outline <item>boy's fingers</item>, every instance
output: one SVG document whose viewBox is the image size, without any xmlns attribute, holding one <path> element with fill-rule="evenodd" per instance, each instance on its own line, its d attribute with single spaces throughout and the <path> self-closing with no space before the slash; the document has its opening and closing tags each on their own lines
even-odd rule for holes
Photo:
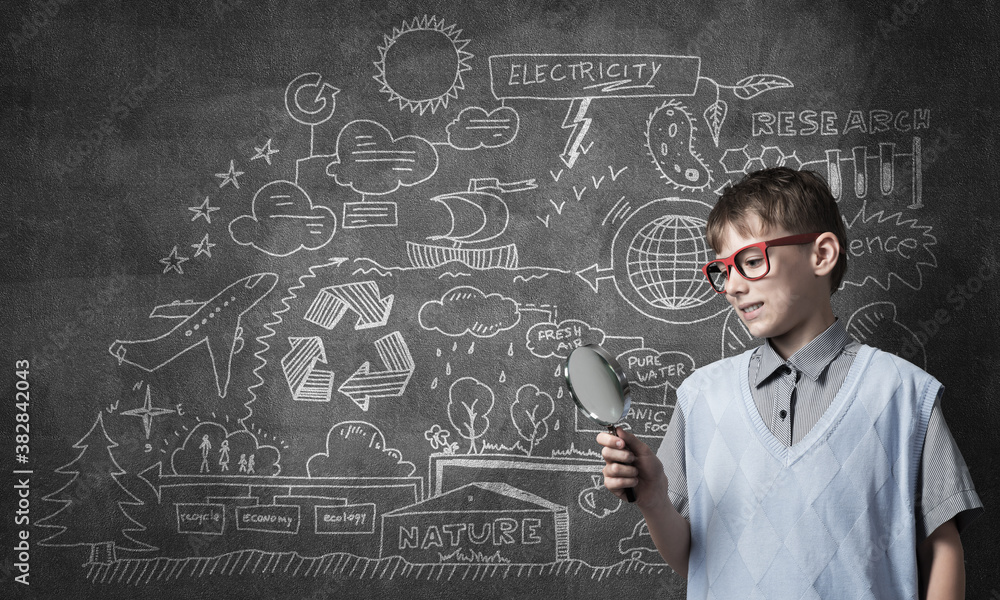
<svg viewBox="0 0 1000 600">
<path fill-rule="evenodd" d="M 620 491 L 626 488 L 635 488 L 638 484 L 638 480 L 634 478 L 622 477 L 604 477 L 604 484 L 606 488 L 612 491 Z"/>
<path fill-rule="evenodd" d="M 607 432 L 602 432 L 597 435 L 597 440 L 600 445 L 610 448 L 617 448 L 621 449 L 625 447 L 626 443 L 621 438 L 614 436 Z"/>
<path fill-rule="evenodd" d="M 641 441 L 630 431 L 626 430 L 621 427 L 617 427 L 618 437 L 622 439 L 625 443 L 630 445 L 635 442 Z"/>
<path fill-rule="evenodd" d="M 606 477 L 619 478 L 626 477 L 624 478 L 636 479 L 638 476 L 638 469 L 634 467 L 616 462 L 606 464 L 601 473 Z"/>
<path fill-rule="evenodd" d="M 601 450 L 602 457 L 607 461 L 621 463 L 632 463 L 635 457 L 633 453 L 627 450 L 619 450 L 606 447 Z"/>
</svg>

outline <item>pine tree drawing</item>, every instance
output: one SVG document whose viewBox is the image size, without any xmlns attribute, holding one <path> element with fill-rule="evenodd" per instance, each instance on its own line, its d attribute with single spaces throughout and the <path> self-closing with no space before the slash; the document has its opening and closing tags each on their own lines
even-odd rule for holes
<svg viewBox="0 0 1000 600">
<path fill-rule="evenodd" d="M 70 476 L 70 480 L 60 489 L 44 497 L 46 501 L 62 503 L 60 508 L 37 522 L 37 526 L 59 529 L 44 540 L 39 545 L 63 547 L 89 545 L 91 550 L 87 564 L 96 563 L 106 564 L 117 561 L 116 549 L 141 550 L 155 550 L 156 548 L 134 538 L 129 534 L 147 529 L 130 516 L 125 506 L 140 506 L 144 503 L 123 487 L 118 477 L 126 473 L 118 464 L 111 451 L 119 445 L 109 437 L 104 427 L 102 416 L 99 412 L 94 425 L 73 447 L 81 451 L 72 462 L 56 469 L 57 473 Z"/>
</svg>

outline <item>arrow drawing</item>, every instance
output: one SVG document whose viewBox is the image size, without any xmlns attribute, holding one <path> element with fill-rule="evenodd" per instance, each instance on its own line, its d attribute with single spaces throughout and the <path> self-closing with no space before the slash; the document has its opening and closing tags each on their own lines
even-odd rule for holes
<svg viewBox="0 0 1000 600">
<path fill-rule="evenodd" d="M 307 321 L 319 325 L 329 330 L 335 327 L 349 309 L 358 315 L 358 320 L 355 326 L 356 331 L 386 325 L 394 300 L 394 295 L 382 297 L 375 281 L 364 281 L 322 288 L 303 318 Z"/>
<path fill-rule="evenodd" d="M 283 370 L 293 398 L 298 401 L 330 402 L 332 395 L 334 373 L 328 370 L 316 369 L 316 363 L 328 364 L 323 341 L 318 337 L 288 337 L 291 349 L 281 360 Z"/>
<path fill-rule="evenodd" d="M 401 333 L 397 331 L 376 340 L 374 344 L 386 370 L 372 373 L 370 362 L 366 362 L 339 387 L 338 391 L 346 395 L 364 411 L 368 410 L 370 398 L 397 397 L 402 395 L 413 373 L 415 364 Z"/>
<path fill-rule="evenodd" d="M 336 107 L 336 96 L 341 90 L 330 84 L 322 81 L 322 74 L 314 72 L 301 74 L 290 82 L 286 88 L 285 97 L 285 103 L 288 114 L 296 121 L 305 125 L 318 125 L 328 120 L 334 112 Z"/>
<path fill-rule="evenodd" d="M 593 289 L 595 293 L 599 291 L 599 281 L 602 279 L 614 279 L 614 272 L 613 268 L 602 268 L 596 263 L 575 273 L 575 274 L 587 283 Z"/>
</svg>

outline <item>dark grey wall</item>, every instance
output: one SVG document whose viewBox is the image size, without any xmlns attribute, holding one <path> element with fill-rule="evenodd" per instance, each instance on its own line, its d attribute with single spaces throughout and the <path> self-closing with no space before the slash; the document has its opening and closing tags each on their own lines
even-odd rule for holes
<svg viewBox="0 0 1000 600">
<path fill-rule="evenodd" d="M 557 372 L 570 347 L 600 341 L 626 363 L 636 391 L 629 424 L 655 448 L 673 409 L 675 387 L 691 370 L 755 344 L 695 272 L 708 255 L 702 225 L 721 188 L 751 169 L 780 164 L 817 170 L 834 184 L 850 238 L 850 271 L 833 304 L 855 337 L 914 360 L 946 384 L 944 412 L 988 508 L 997 496 L 996 268 L 996 8 L 989 2 L 743 2 L 93 2 L 7 2 L 3 29 L 0 166 L 0 326 L 5 457 L 30 480 L 27 518 L 3 529 L 0 586 L 23 596 L 261 597 L 536 595 L 595 597 L 610 591 L 683 597 L 683 584 L 648 546 L 637 511 L 600 490 L 594 428 L 579 419 Z M 996 594 L 996 518 L 990 511 L 964 533 L 970 599 Z M 18 490 L 4 485 L 0 512 L 16 518 Z M 30 549 L 27 564 L 12 550 L 24 531 Z M 16 583 L 22 564 L 30 565 L 30 589 Z"/>
</svg>

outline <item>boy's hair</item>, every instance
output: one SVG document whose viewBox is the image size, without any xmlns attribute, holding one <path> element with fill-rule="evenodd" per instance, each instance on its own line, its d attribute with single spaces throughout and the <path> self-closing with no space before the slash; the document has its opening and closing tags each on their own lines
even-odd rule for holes
<svg viewBox="0 0 1000 600">
<path fill-rule="evenodd" d="M 748 237 L 757 233 L 750 231 L 747 219 L 751 214 L 759 216 L 765 230 L 780 228 L 791 234 L 832 232 L 837 236 L 841 249 L 839 258 L 831 274 L 831 294 L 839 288 L 847 268 L 847 246 L 846 227 L 828 185 L 822 177 L 812 171 L 798 171 L 785 167 L 773 167 L 749 173 L 739 183 L 725 188 L 722 195 L 708 217 L 707 226 L 707 241 L 716 252 L 721 248 L 726 229 L 730 225 L 743 236 Z"/>
</svg>

